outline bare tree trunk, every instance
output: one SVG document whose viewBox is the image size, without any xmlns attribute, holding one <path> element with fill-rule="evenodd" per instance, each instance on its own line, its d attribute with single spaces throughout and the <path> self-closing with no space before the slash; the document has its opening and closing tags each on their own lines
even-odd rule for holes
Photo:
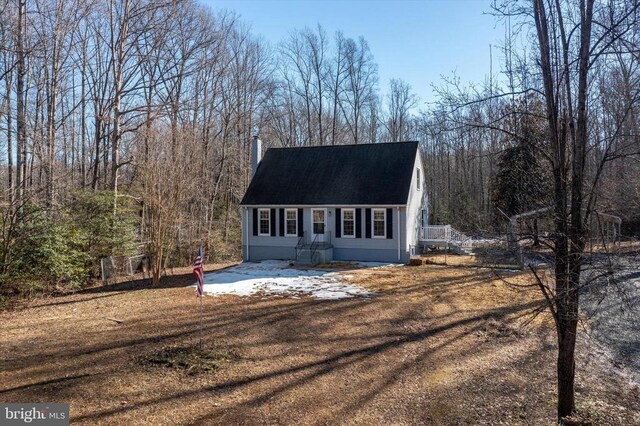
<svg viewBox="0 0 640 426">
<path fill-rule="evenodd" d="M 81 187 L 84 189 L 86 185 L 86 164 L 87 160 L 86 149 L 86 81 L 86 41 L 83 41 L 82 61 L 81 82 L 81 115 L 80 119 L 81 133 L 81 163 L 80 167 L 81 177 Z"/>
<path fill-rule="evenodd" d="M 17 168 L 16 173 L 16 182 L 18 189 L 17 196 L 18 204 L 21 204 L 24 197 L 26 174 L 26 139 L 25 92 L 24 88 L 25 78 L 25 56 L 23 43 L 24 31 L 24 25 L 26 13 L 26 0 L 19 0 L 18 21 L 16 50 L 17 60 L 17 98 L 16 102 L 17 114 L 17 133 L 16 137 L 17 159 L 16 164 Z"/>
<path fill-rule="evenodd" d="M 578 316 L 580 279 L 585 239 L 583 216 L 584 171 L 587 142 L 587 112 L 586 108 L 591 39 L 591 26 L 593 18 L 593 0 L 587 0 L 580 3 L 580 40 L 578 62 L 576 115 L 573 111 L 572 85 L 568 74 L 569 64 L 568 44 L 565 33 L 560 4 L 556 2 L 556 12 L 561 35 L 565 91 L 558 94 L 551 58 L 554 48 L 550 44 L 547 14 L 543 0 L 533 0 L 534 14 L 540 52 L 540 64 L 544 84 L 547 115 L 553 152 L 552 160 L 554 177 L 555 201 L 555 274 L 556 282 L 555 315 L 558 338 L 558 420 L 562 422 L 563 418 L 572 414 L 575 408 L 575 348 Z M 569 168 L 572 174 L 569 194 L 566 172 Z M 567 149 L 573 154 L 568 162 L 566 157 Z M 562 102 L 562 116 L 559 107 L 557 102 Z M 570 198 L 569 213 L 566 205 Z"/>
<path fill-rule="evenodd" d="M 95 99 L 94 112 L 94 140 L 95 148 L 93 165 L 93 169 L 92 188 L 94 192 L 98 190 L 99 182 L 100 157 L 101 147 L 101 141 L 102 137 L 101 130 L 102 123 L 101 116 L 101 112 L 98 108 L 98 99 Z"/>
<path fill-rule="evenodd" d="M 50 81 L 48 85 L 47 102 L 47 126 L 45 176 L 46 198 L 46 203 L 49 207 L 53 206 L 54 200 L 54 178 L 53 176 L 54 170 L 55 143 L 56 131 L 55 121 L 57 101 L 57 57 L 56 46 L 57 44 L 54 40 L 54 49 L 52 55 L 52 61 L 51 72 L 49 76 Z"/>
<path fill-rule="evenodd" d="M 6 104 L 7 137 L 7 158 L 8 170 L 7 170 L 10 205 L 14 205 L 15 198 L 14 177 L 13 142 L 13 136 L 12 134 L 13 130 L 12 115 L 11 92 L 11 85 L 13 72 L 10 72 L 6 77 L 5 83 L 6 91 L 5 106 Z"/>
</svg>

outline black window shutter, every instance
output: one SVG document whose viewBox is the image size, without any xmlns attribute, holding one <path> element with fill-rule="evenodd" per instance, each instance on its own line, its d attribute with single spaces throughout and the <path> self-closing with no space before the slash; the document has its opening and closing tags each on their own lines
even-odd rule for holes
<svg viewBox="0 0 640 426">
<path fill-rule="evenodd" d="M 253 214 L 253 235 L 256 236 L 258 235 L 258 209 L 256 208 L 252 208 Z"/>
<path fill-rule="evenodd" d="M 303 237 L 304 233 L 303 216 L 303 210 L 304 209 L 300 208 L 298 210 L 297 226 L 298 224 L 298 237 Z"/>
<path fill-rule="evenodd" d="M 277 209 L 273 208 L 271 209 L 270 209 L 271 235 L 272 236 L 276 236 L 276 210 Z"/>
<path fill-rule="evenodd" d="M 282 237 L 286 236 L 285 235 L 285 211 L 282 207 L 279 210 L 279 235 Z"/>
<path fill-rule="evenodd" d="M 341 209 L 336 207 L 335 212 L 335 234 L 336 238 L 340 238 L 341 236 Z"/>
<path fill-rule="evenodd" d="M 365 212 L 365 237 L 367 238 L 371 238 L 371 209 L 366 207 Z"/>
<path fill-rule="evenodd" d="M 356 234 L 356 238 L 362 238 L 362 210 L 361 208 L 357 208 L 355 212 L 356 217 L 355 218 Z"/>
<path fill-rule="evenodd" d="M 391 208 L 387 208 L 386 211 L 386 233 L 387 239 L 392 239 L 393 237 L 393 211 Z"/>
</svg>

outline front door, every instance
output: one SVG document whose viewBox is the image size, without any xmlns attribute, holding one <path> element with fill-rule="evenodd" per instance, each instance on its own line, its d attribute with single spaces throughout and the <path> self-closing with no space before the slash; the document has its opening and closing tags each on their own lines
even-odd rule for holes
<svg viewBox="0 0 640 426">
<path fill-rule="evenodd" d="M 325 241 L 326 215 L 326 209 L 311 209 L 312 219 L 312 227 L 313 225 L 312 234 L 313 232 L 312 238 L 316 241 L 321 242 Z"/>
</svg>

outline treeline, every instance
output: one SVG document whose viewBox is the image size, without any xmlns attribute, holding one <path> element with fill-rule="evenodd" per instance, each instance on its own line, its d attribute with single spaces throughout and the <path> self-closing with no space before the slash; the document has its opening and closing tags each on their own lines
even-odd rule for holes
<svg viewBox="0 0 640 426">
<path fill-rule="evenodd" d="M 588 63 L 580 65 L 581 48 L 576 31 L 584 26 L 580 18 L 585 12 L 584 2 L 566 0 L 558 2 L 542 2 L 549 9 L 552 37 L 541 48 L 534 8 L 539 2 L 505 2 L 491 9 L 498 21 L 505 24 L 505 39 L 497 50 L 501 72 L 482 83 L 464 87 L 454 78 L 437 87 L 438 99 L 434 107 L 415 118 L 413 136 L 422 142 L 426 155 L 433 220 L 453 224 L 470 232 L 480 234 L 504 231 L 508 216 L 553 205 L 554 179 L 559 179 L 558 187 L 570 188 L 573 179 L 584 176 L 582 186 L 585 212 L 597 211 L 621 216 L 623 237 L 640 237 L 640 67 L 640 3 L 636 0 L 623 0 L 593 4 L 593 28 L 589 37 Z M 557 94 L 559 128 L 550 129 L 549 94 L 545 92 L 545 78 L 558 79 L 557 91 L 569 92 L 565 100 Z M 580 108 L 585 108 L 587 146 L 576 154 L 573 139 L 578 140 L 576 118 Z M 580 73 L 586 77 L 584 106 L 569 95 L 578 90 Z M 582 156 L 580 169 L 557 171 L 558 163 L 572 162 L 575 155 Z M 557 74 L 544 76 L 541 65 L 541 52 L 549 51 L 549 65 Z M 563 150 L 555 151 L 552 134 L 561 134 Z"/>
<path fill-rule="evenodd" d="M 156 281 L 166 264 L 187 264 L 198 244 L 204 241 L 209 260 L 240 257 L 240 226 L 238 204 L 249 181 L 250 140 L 257 131 L 267 146 L 291 146 L 421 140 L 433 222 L 448 223 L 476 232 L 491 232 L 498 224 L 494 183 L 503 150 L 531 140 L 523 129 L 544 127 L 544 105 L 533 89 L 541 86 L 531 58 L 505 63 L 506 89 L 490 81 L 482 90 L 470 91 L 451 86 L 444 89 L 432 109 L 418 111 L 418 100 L 409 85 L 400 79 L 380 83 L 375 59 L 365 38 L 349 34 L 329 34 L 320 27 L 295 30 L 277 45 L 268 45 L 232 12 L 212 10 L 193 1 L 107 0 L 0 0 L 0 147 L 3 159 L 0 166 L 3 243 L 0 255 L 0 275 L 7 281 L 30 275 L 32 263 L 22 262 L 32 244 L 24 227 L 39 217 L 57 238 L 90 257 L 76 256 L 67 267 L 77 272 L 65 275 L 41 252 L 31 262 L 45 262 L 38 274 L 55 282 L 72 281 L 95 274 L 97 257 L 144 251 L 149 256 Z M 592 129 L 594 141 L 614 141 L 616 154 L 638 149 L 636 101 L 638 85 L 638 58 L 629 47 L 620 48 L 618 54 L 599 58 L 597 85 L 588 108 L 598 117 Z M 638 208 L 638 163 L 621 154 L 607 170 L 589 170 L 604 175 L 600 207 L 632 219 Z M 130 241 L 105 238 L 98 253 L 90 245 L 74 244 L 75 235 L 91 234 L 77 211 L 96 213 L 108 228 L 130 237 Z M 594 165 L 602 154 L 596 143 L 588 154 Z M 513 58 L 518 50 L 506 43 L 503 57 Z"/>
<path fill-rule="evenodd" d="M 112 222 L 135 223 L 136 239 L 128 244 L 109 244 L 93 256 L 125 255 L 138 250 L 148 254 L 156 281 L 166 264 L 185 264 L 200 241 L 205 243 L 209 259 L 240 257 L 238 204 L 249 181 L 249 142 L 256 131 L 268 145 L 290 145 L 351 143 L 380 140 L 378 69 L 365 39 L 326 34 L 322 27 L 297 31 L 277 46 L 271 46 L 255 35 L 233 12 L 211 10 L 193 1 L 104 0 L 3 0 L 0 4 L 0 145 L 3 159 L 0 170 L 3 241 L 0 268 L 4 282 L 33 276 L 31 265 L 20 261 L 29 246 L 23 225 L 40 218 L 66 242 L 73 238 L 56 225 L 70 226 L 68 212 L 75 208 L 78 199 L 100 202 L 100 211 L 112 211 Z M 78 282 L 78 270 L 88 276 L 96 272 L 96 260 L 77 255 L 68 275 L 48 266 L 61 262 L 48 260 L 42 253 L 32 259 L 47 264 L 37 270 L 41 277 Z M 407 111 L 396 111 L 390 130 L 398 138 Z M 407 95 L 407 85 L 396 80 L 400 95 Z M 410 108 L 415 101 L 407 97 L 398 108 Z M 64 252 L 72 247 L 57 247 Z"/>
</svg>

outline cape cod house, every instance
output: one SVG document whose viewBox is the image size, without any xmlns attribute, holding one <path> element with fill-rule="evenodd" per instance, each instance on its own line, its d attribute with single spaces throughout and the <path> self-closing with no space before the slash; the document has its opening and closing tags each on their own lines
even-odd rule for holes
<svg viewBox="0 0 640 426">
<path fill-rule="evenodd" d="M 423 179 L 423 164 L 417 142 L 410 142 L 283 148 L 269 148 L 262 159 L 261 141 L 254 137 L 252 148 L 253 177 L 241 203 L 243 255 L 245 261 L 273 259 L 289 259 L 304 263 L 319 263 L 329 261 L 362 261 L 407 262 L 420 241 L 421 228 L 428 223 L 427 197 Z"/>
</svg>

